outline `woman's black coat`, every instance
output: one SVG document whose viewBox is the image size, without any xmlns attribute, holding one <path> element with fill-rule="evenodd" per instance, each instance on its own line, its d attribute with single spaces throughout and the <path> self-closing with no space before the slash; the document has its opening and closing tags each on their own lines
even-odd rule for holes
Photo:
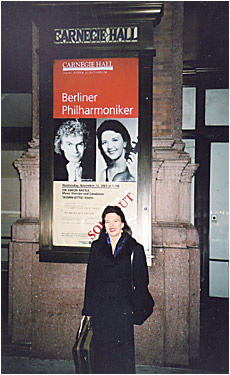
<svg viewBox="0 0 230 375">
<path fill-rule="evenodd" d="M 83 315 L 92 316 L 93 327 L 96 340 L 104 342 L 124 341 L 128 339 L 125 337 L 126 325 L 132 325 L 132 293 L 131 270 L 131 254 L 134 249 L 133 272 L 133 282 L 135 286 L 140 292 L 135 303 L 142 305 L 142 291 L 148 284 L 148 271 L 143 246 L 138 243 L 130 236 L 124 233 L 120 240 L 120 242 L 125 235 L 127 238 L 121 249 L 115 257 L 112 253 L 110 245 L 107 242 L 107 237 L 104 233 L 100 238 L 92 243 L 90 255 L 87 270 L 84 307 L 82 313 Z"/>
<path fill-rule="evenodd" d="M 95 348 L 103 348 L 103 362 L 105 365 L 104 372 L 111 373 L 135 373 L 134 356 L 133 314 L 131 270 L 131 254 L 134 249 L 133 272 L 133 282 L 136 288 L 139 292 L 135 300 L 135 306 L 142 306 L 142 292 L 147 286 L 149 281 L 145 253 L 142 245 L 126 233 L 124 233 L 120 239 L 118 245 L 125 238 L 126 240 L 116 256 L 112 254 L 111 246 L 107 243 L 107 236 L 104 232 L 100 238 L 92 243 L 87 270 L 85 292 L 84 307 L 81 314 L 91 316 L 94 335 Z M 115 359 L 111 357 L 111 353 L 116 353 L 115 364 L 115 368 L 111 363 Z M 106 363 L 106 351 L 107 351 L 110 364 Z M 128 358 L 131 364 L 126 368 Z M 97 371 L 103 373 L 103 369 L 101 368 Z M 122 354 L 124 358 L 124 363 L 122 363 Z M 121 364 L 119 367 L 119 361 L 120 360 Z"/>
</svg>

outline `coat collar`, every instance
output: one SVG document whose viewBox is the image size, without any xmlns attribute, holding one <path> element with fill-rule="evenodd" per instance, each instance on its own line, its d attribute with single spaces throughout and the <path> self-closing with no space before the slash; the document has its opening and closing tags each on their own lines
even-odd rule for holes
<svg viewBox="0 0 230 375">
<path fill-rule="evenodd" d="M 114 253 L 114 257 L 116 257 L 120 251 L 124 248 L 128 239 L 128 235 L 125 231 L 121 236 L 116 245 Z M 108 245 L 111 247 L 111 241 L 109 236 L 108 233 L 106 237 Z"/>
<path fill-rule="evenodd" d="M 98 243 L 98 249 L 100 253 L 114 261 L 118 260 L 122 257 L 131 254 L 133 247 L 132 245 L 134 240 L 129 234 L 125 233 L 124 232 L 118 242 L 117 246 L 121 245 L 121 247 L 116 256 L 115 257 L 112 253 L 110 244 L 107 241 L 107 237 L 106 233 L 103 233 L 97 241 Z"/>
</svg>

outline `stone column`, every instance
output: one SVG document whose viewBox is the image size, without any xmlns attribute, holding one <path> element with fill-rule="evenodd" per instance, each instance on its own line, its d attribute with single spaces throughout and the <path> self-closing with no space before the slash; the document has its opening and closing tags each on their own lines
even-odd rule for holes
<svg viewBox="0 0 230 375">
<path fill-rule="evenodd" d="M 21 217 L 12 226 L 12 238 L 9 249 L 9 325 L 11 332 L 13 342 L 18 343 L 27 344 L 31 343 L 32 311 L 31 299 L 32 285 L 32 258 L 34 251 L 38 249 L 39 233 L 39 169 L 38 146 L 37 142 L 31 142 L 28 151 L 23 154 L 21 158 L 16 160 L 14 164 L 19 172 L 21 184 Z"/>
<path fill-rule="evenodd" d="M 198 166 L 197 164 L 191 164 L 190 155 L 184 152 L 184 145 L 182 141 L 174 141 L 170 139 L 153 139 L 153 169 L 158 172 L 153 174 L 153 184 L 155 191 L 153 198 L 155 202 L 153 209 L 152 224 L 153 250 L 156 256 L 155 264 L 161 267 L 161 273 L 153 268 L 150 272 L 153 280 L 151 287 L 153 292 L 156 296 L 156 320 L 164 320 L 162 337 L 163 351 L 160 362 L 165 366 L 188 366 L 199 359 L 199 339 L 200 275 L 200 255 L 198 245 L 198 237 L 196 229 L 190 222 L 190 208 L 191 180 Z M 158 293 L 158 284 L 164 286 L 161 294 Z M 162 310 L 158 311 L 157 303 Z M 157 271 L 157 278 L 155 278 L 155 271 Z M 157 258 L 161 259 L 160 263 Z"/>
<path fill-rule="evenodd" d="M 154 138 L 152 152 L 152 252 L 154 256 L 152 267 L 149 267 L 150 282 L 149 287 L 155 301 L 154 312 L 144 325 L 135 328 L 136 348 L 136 359 L 138 364 L 146 364 L 156 366 L 194 366 L 199 359 L 200 297 L 200 254 L 198 246 L 198 237 L 196 229 L 190 222 L 191 183 L 192 177 L 199 165 L 191 163 L 189 154 L 184 152 L 184 143 L 180 140 L 174 140 L 170 138 Z"/>
<path fill-rule="evenodd" d="M 33 275 L 32 264 L 33 254 L 38 251 L 39 235 L 39 108 L 38 95 L 39 91 L 38 80 L 38 57 L 37 53 L 38 45 L 38 31 L 34 23 L 32 28 L 33 38 L 33 49 L 32 53 L 33 75 L 33 95 L 32 118 L 32 133 L 33 139 L 28 145 L 28 150 L 18 159 L 14 163 L 15 168 L 18 170 L 21 184 L 21 217 L 12 226 L 12 240 L 9 247 L 9 329 L 13 342 L 19 344 L 31 344 L 32 338 L 32 291 Z"/>
</svg>

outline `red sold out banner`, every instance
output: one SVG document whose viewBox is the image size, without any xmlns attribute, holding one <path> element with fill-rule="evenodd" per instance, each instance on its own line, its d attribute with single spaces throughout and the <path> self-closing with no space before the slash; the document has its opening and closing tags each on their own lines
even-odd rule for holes
<svg viewBox="0 0 230 375">
<path fill-rule="evenodd" d="M 53 118 L 128 118 L 138 118 L 138 58 L 103 58 L 101 59 L 77 59 L 55 60 L 53 68 Z"/>
</svg>

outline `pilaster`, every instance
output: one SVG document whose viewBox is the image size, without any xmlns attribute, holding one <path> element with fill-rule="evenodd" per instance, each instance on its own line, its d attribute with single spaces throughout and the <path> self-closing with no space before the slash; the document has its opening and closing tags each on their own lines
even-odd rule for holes
<svg viewBox="0 0 230 375">
<path fill-rule="evenodd" d="M 12 240 L 9 247 L 9 327 L 12 337 L 13 342 L 19 344 L 30 344 L 32 331 L 32 306 L 31 302 L 32 292 L 32 263 L 33 253 L 39 240 L 39 150 L 37 141 L 33 141 L 29 143 L 29 149 L 18 159 L 14 163 L 19 173 L 21 184 L 21 217 L 12 226 Z"/>
<path fill-rule="evenodd" d="M 155 323 L 163 321 L 162 339 L 159 343 L 162 347 L 154 362 L 159 361 L 159 365 L 170 366 L 188 366 L 199 359 L 200 279 L 200 254 L 198 246 L 198 236 L 196 228 L 190 223 L 191 182 L 198 165 L 191 163 L 190 156 L 184 150 L 184 143 L 180 140 L 176 140 L 161 138 L 153 138 L 152 161 L 152 238 L 153 253 L 155 257 L 150 274 L 152 281 L 150 287 L 156 300 L 155 315 Z M 158 285 L 164 285 L 159 295 Z M 161 274 L 158 270 L 161 266 Z"/>
<path fill-rule="evenodd" d="M 39 46 L 38 39 L 38 30 L 33 23 L 32 32 L 33 36 L 32 57 L 32 73 L 33 93 L 32 118 L 33 122 L 32 127 L 32 133 L 33 139 L 28 145 L 28 149 L 19 159 L 15 160 L 14 165 L 18 171 L 20 180 L 20 193 L 21 213 L 20 217 L 12 226 L 12 240 L 9 246 L 9 316 L 8 323 L 13 342 L 19 344 L 27 344 L 31 345 L 32 339 L 32 324 L 33 320 L 32 299 L 33 273 L 33 254 L 38 251 L 39 233 L 39 103 L 38 99 L 39 91 L 38 79 L 39 75 L 38 68 L 38 57 L 37 50 Z"/>
</svg>

